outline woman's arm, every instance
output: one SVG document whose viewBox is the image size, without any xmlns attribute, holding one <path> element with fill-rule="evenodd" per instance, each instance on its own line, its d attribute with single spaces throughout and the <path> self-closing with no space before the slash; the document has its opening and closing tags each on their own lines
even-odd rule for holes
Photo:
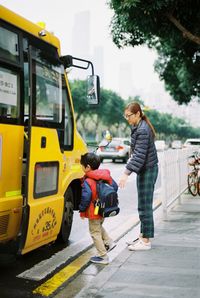
<svg viewBox="0 0 200 298">
<path fill-rule="evenodd" d="M 125 171 L 126 174 L 129 175 L 129 172 L 134 172 L 138 174 L 143 167 L 145 163 L 149 144 L 149 137 L 148 132 L 144 129 L 139 129 L 136 134 L 136 139 L 134 148 L 133 153 L 129 161 L 126 166 L 127 172 Z"/>
</svg>

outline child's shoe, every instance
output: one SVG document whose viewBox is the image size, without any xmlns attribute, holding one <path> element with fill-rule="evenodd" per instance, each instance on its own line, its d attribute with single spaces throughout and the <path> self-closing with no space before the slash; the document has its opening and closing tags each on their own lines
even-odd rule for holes
<svg viewBox="0 0 200 298">
<path fill-rule="evenodd" d="M 95 257 L 91 257 L 90 260 L 92 263 L 102 264 L 106 265 L 109 264 L 109 260 L 108 256 L 103 256 L 105 257 L 101 256 L 103 257 L 97 256 L 93 256 Z"/>
<path fill-rule="evenodd" d="M 140 239 L 139 240 L 139 241 L 134 244 L 128 246 L 128 249 L 131 251 L 148 250 L 152 249 L 151 248 L 151 242 L 146 243 Z"/>
</svg>

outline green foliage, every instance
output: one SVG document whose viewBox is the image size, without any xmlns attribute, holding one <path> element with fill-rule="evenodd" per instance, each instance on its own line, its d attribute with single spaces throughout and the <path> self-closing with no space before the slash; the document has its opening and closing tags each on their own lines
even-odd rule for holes
<svg viewBox="0 0 200 298">
<path fill-rule="evenodd" d="M 76 112 L 77 115 L 76 120 L 78 121 L 81 116 L 81 115 L 85 115 L 87 110 L 87 113 L 88 115 L 88 109 L 89 105 L 87 104 L 86 97 L 86 81 L 80 80 L 76 80 L 69 82 L 73 99 L 74 108 Z"/>
<path fill-rule="evenodd" d="M 186 123 L 183 119 L 175 117 L 167 113 L 161 113 L 155 110 L 146 109 L 145 105 L 140 96 L 130 97 L 126 100 L 123 99 L 117 94 L 111 90 L 101 89 L 100 105 L 94 106 L 88 105 L 86 102 L 86 85 L 85 81 L 80 81 L 76 80 L 70 83 L 75 112 L 77 116 L 76 118 L 78 126 L 82 135 L 87 139 L 87 137 L 93 135 L 93 139 L 101 139 L 103 130 L 109 129 L 113 136 L 119 136 L 119 132 L 124 137 L 130 135 L 130 128 L 127 122 L 123 117 L 125 107 L 131 102 L 135 101 L 139 103 L 143 109 L 143 110 L 155 128 L 158 137 L 163 137 L 170 140 L 175 139 L 184 139 L 192 137 L 200 137 L 199 129 L 195 129 Z"/>
<path fill-rule="evenodd" d="M 123 118 L 124 105 L 125 103 L 123 99 L 119 95 L 114 92 L 110 90 L 101 89 L 100 102 L 97 106 L 90 105 L 86 103 L 86 81 L 81 81 L 76 80 L 70 82 L 71 91 L 74 104 L 74 108 L 79 129 L 82 131 L 82 136 L 86 130 L 91 133 L 91 131 L 95 132 L 100 135 L 96 138 L 100 138 L 103 130 L 108 129 L 108 128 L 112 130 L 112 125 L 114 131 L 114 126 L 118 125 L 125 123 L 125 120 Z"/>
<path fill-rule="evenodd" d="M 108 90 L 102 89 L 101 94 L 101 99 L 103 104 L 100 108 L 103 113 L 101 113 L 101 118 L 103 123 L 109 127 L 109 126 L 123 121 L 123 113 L 125 105 L 125 103 L 124 101 L 119 95 L 112 91 Z"/>
<path fill-rule="evenodd" d="M 170 114 L 166 113 L 161 113 L 155 110 L 150 110 L 145 113 L 146 114 L 156 130 L 157 135 L 158 139 L 160 135 L 169 140 L 177 139 L 181 139 L 183 140 L 187 138 L 191 138 L 200 137 L 200 134 L 199 129 L 196 129 L 191 126 L 185 122 L 182 118 L 174 117 Z"/>
<path fill-rule="evenodd" d="M 157 50 L 159 57 L 156 63 L 155 69 L 159 74 L 160 78 L 165 81 L 166 88 L 175 100 L 180 103 L 188 103 L 193 97 L 200 96 L 200 74 L 199 76 L 200 62 L 200 0 L 189 0 L 185 1 L 181 0 L 126 0 L 122 1 L 118 0 L 111 0 L 107 2 L 114 11 L 114 15 L 111 24 L 111 31 L 114 43 L 120 48 L 128 45 L 135 46 L 145 44 Z"/>
</svg>

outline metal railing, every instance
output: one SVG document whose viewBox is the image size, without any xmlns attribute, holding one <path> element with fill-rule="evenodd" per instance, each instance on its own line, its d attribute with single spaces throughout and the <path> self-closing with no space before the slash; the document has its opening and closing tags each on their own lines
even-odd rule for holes
<svg viewBox="0 0 200 298">
<path fill-rule="evenodd" d="M 159 155 L 159 160 L 161 175 L 161 193 L 163 213 L 163 219 L 167 219 L 167 210 L 172 203 L 176 200 L 180 198 L 181 194 L 187 189 L 187 175 L 189 170 L 188 161 L 188 156 L 191 155 L 194 149 L 188 148 L 183 149 L 169 150 L 161 152 Z"/>
</svg>

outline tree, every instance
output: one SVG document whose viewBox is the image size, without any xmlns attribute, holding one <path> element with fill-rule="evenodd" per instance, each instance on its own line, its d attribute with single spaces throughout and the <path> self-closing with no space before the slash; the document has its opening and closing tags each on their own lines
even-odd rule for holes
<svg viewBox="0 0 200 298">
<path fill-rule="evenodd" d="M 90 128 L 97 133 L 97 139 L 99 139 L 103 128 L 111 128 L 113 125 L 117 127 L 124 122 L 123 115 L 124 105 L 124 101 L 119 95 L 112 91 L 101 88 L 100 103 L 94 106 L 87 104 L 86 95 L 86 82 L 81 80 L 75 80 L 70 82 L 71 91 L 74 105 L 74 108 L 76 116 L 76 120 L 77 124 L 81 127 L 81 132 L 83 136 L 88 132 Z"/>
<path fill-rule="evenodd" d="M 103 123 L 107 125 L 108 127 L 116 123 L 122 123 L 123 121 L 123 112 L 125 107 L 125 103 L 123 99 L 116 93 L 110 90 L 102 89 L 101 94 L 101 99 L 103 103 L 103 105 L 104 106 L 100 107 L 103 112 L 102 114 L 101 112 L 101 116 Z"/>
<path fill-rule="evenodd" d="M 145 113 L 155 128 L 157 137 L 161 136 L 165 138 L 165 139 L 172 140 L 177 138 L 183 140 L 194 137 L 195 138 L 199 138 L 200 134 L 199 129 L 191 127 L 191 126 L 186 123 L 184 119 L 180 118 L 174 117 L 170 114 L 166 113 L 161 113 L 155 110 L 149 110 L 145 112 Z"/>
<path fill-rule="evenodd" d="M 165 81 L 166 88 L 177 103 L 187 103 L 195 97 L 200 96 L 200 30 L 200 0 L 145 0 L 109 0 L 110 7 L 114 10 L 114 15 L 111 24 L 111 31 L 114 43 L 120 48 L 129 45 L 134 46 L 146 44 L 148 47 L 156 49 L 159 57 L 155 65 L 155 69 L 159 74 L 160 78 Z"/>
<path fill-rule="evenodd" d="M 76 120 L 78 123 L 79 119 L 80 121 L 81 115 L 88 114 L 88 109 L 87 111 L 88 105 L 86 99 L 86 81 L 82 80 L 75 80 L 69 82 L 74 105 L 74 109 L 76 113 Z"/>
<path fill-rule="evenodd" d="M 184 119 L 173 117 L 172 115 L 165 113 L 161 113 L 155 110 L 147 108 L 143 101 L 139 96 L 129 97 L 126 101 L 113 91 L 101 88 L 101 96 L 99 105 L 95 106 L 88 105 L 86 101 L 86 82 L 84 81 L 75 80 L 70 82 L 77 124 L 83 137 L 86 139 L 88 135 L 96 136 L 96 141 L 101 139 L 103 130 L 109 129 L 114 136 L 130 136 L 130 127 L 127 122 L 123 117 L 124 108 L 131 102 L 136 101 L 141 105 L 142 109 L 152 123 L 155 128 L 158 138 L 163 137 L 172 140 L 170 139 L 178 138 L 183 139 L 191 137 L 199 137 L 199 129 L 194 129 L 186 123 Z"/>
</svg>

